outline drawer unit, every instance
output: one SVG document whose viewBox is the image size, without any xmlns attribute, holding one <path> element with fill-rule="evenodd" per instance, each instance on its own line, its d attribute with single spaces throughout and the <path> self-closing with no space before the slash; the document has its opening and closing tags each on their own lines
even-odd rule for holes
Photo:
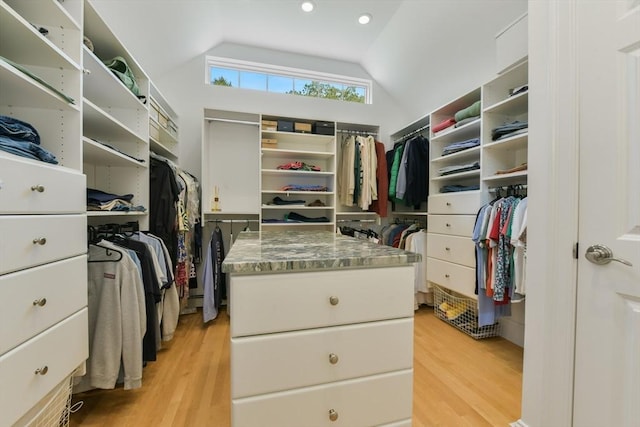
<svg viewBox="0 0 640 427">
<path fill-rule="evenodd" d="M 0 216 L 0 274 L 6 273 L 86 253 L 86 230 L 87 220 L 85 215 L 53 215 L 49 216 L 27 215 L 20 216 Z"/>
<path fill-rule="evenodd" d="M 413 316 L 413 281 L 414 267 L 409 265 L 403 267 L 292 273 L 282 274 L 248 275 L 234 276 L 230 288 L 231 336 L 236 337 L 257 334 L 287 331 Z"/>
<path fill-rule="evenodd" d="M 0 276 L 0 301 L 6 302 L 0 312 L 0 325 L 19 325 L 19 327 L 0 327 L 0 355 L 29 339 L 65 318 L 76 312 L 87 305 L 87 294 L 86 290 L 87 274 L 87 263 L 86 256 L 82 255 L 77 257 Z"/>
<path fill-rule="evenodd" d="M 473 233 L 473 229 L 475 225 L 476 215 L 428 215 L 428 232 L 459 236 L 471 237 Z"/>
<path fill-rule="evenodd" d="M 233 399 L 243 397 L 324 383 L 411 368 L 413 360 L 413 318 L 406 318 L 386 321 L 334 327 L 232 339 L 231 350 L 233 356 L 231 393 Z M 389 349 L 402 349 L 389 358 Z"/>
<path fill-rule="evenodd" d="M 84 213 L 86 209 L 86 177 L 82 174 L 63 167 L 48 165 L 41 162 L 37 164 L 24 159 L 4 157 L 0 154 L 0 214 L 32 214 L 55 213 Z"/>
<path fill-rule="evenodd" d="M 471 298 L 477 299 L 475 292 L 475 287 L 476 269 L 440 260 L 431 257 L 427 257 L 427 280 L 462 294 Z"/>
<path fill-rule="evenodd" d="M 0 376 L 3 384 L 10 384 L 10 387 L 0 387 L 0 425 L 7 426 L 11 425 L 65 378 L 88 357 L 88 323 L 87 310 L 84 309 L 61 322 L 34 338 L 6 353 L 0 357 Z"/>
<path fill-rule="evenodd" d="M 481 196 L 479 192 L 475 191 L 467 192 L 451 193 L 432 195 L 428 197 L 428 214 L 469 214 L 476 215 L 481 205 Z"/>
<path fill-rule="evenodd" d="M 331 427 L 341 426 L 346 427 L 382 425 L 411 418 L 412 412 L 412 369 L 389 373 L 294 390 L 234 400 L 232 404 L 232 425 L 243 427 L 249 426 L 276 427 L 324 426 Z"/>
<path fill-rule="evenodd" d="M 427 253 L 431 257 L 475 268 L 475 243 L 468 237 L 451 236 L 447 235 L 428 233 L 427 244 Z"/>
</svg>

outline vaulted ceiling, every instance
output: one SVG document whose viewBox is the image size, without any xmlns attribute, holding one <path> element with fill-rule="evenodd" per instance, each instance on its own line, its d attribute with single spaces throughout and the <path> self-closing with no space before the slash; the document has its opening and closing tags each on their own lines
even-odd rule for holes
<svg viewBox="0 0 640 427">
<path fill-rule="evenodd" d="M 258 47 L 358 64 L 407 110 L 421 109 L 420 90 L 437 90 L 438 80 L 455 78 L 462 79 L 474 72 L 474 63 L 487 63 L 486 55 L 493 45 L 495 34 L 527 10 L 527 0 L 314 0 L 315 8 L 311 13 L 302 12 L 299 0 L 91 0 L 153 80 L 160 78 L 178 66 L 222 43 L 232 43 Z M 359 25 L 356 18 L 363 13 L 370 13 L 373 18 L 368 25 Z M 452 74 L 452 64 L 467 64 L 456 67 Z"/>
</svg>

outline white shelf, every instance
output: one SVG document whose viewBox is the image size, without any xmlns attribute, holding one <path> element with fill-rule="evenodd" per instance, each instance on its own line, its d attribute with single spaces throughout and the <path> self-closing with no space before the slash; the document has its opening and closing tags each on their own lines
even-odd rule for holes
<svg viewBox="0 0 640 427">
<path fill-rule="evenodd" d="M 515 150 L 526 149 L 528 145 L 528 131 L 527 133 L 519 134 L 502 140 L 486 143 L 484 146 L 485 149 L 490 150 L 496 149 L 507 150 Z"/>
<path fill-rule="evenodd" d="M 458 161 L 468 159 L 475 159 L 479 158 L 480 154 L 481 147 L 479 146 L 470 148 L 447 155 L 434 158 L 430 161 L 433 163 L 444 163 L 449 161 L 454 160 Z"/>
<path fill-rule="evenodd" d="M 52 90 L 41 84 L 2 60 L 0 60 L 0 85 L 3 104 L 22 107 L 30 107 L 36 105 L 41 109 L 53 109 L 65 111 L 80 111 L 79 107 L 75 104 L 69 103 Z M 80 102 L 75 98 L 76 103 Z"/>
<path fill-rule="evenodd" d="M 148 168 L 148 162 L 141 163 L 117 151 L 103 145 L 86 137 L 83 137 L 83 157 L 85 163 L 95 164 L 103 166 L 130 167 L 139 167 Z"/>
<path fill-rule="evenodd" d="M 10 7 L 3 0 L 0 4 L 0 49 L 5 57 L 28 68 L 29 65 L 72 70 L 80 70 L 80 66 L 66 54 L 45 37 L 40 34 L 29 22 Z M 23 1 L 19 3 L 30 3 L 34 6 L 42 7 L 51 13 L 57 8 L 59 14 L 60 8 L 51 7 L 51 2 L 35 2 Z"/>
<path fill-rule="evenodd" d="M 298 140 L 305 139 L 321 141 L 325 142 L 330 141 L 335 138 L 335 135 L 324 135 L 309 133 L 294 132 L 276 131 L 272 131 L 261 129 L 262 136 L 271 135 L 284 140 L 287 139 L 294 139 Z"/>
<path fill-rule="evenodd" d="M 527 178 L 528 174 L 527 170 L 505 174 L 501 174 L 493 175 L 483 178 L 483 182 L 491 183 L 511 181 L 514 181 L 515 178 Z"/>
<path fill-rule="evenodd" d="M 462 179 L 466 179 L 480 176 L 480 168 L 475 170 L 467 171 L 459 173 L 455 173 L 447 175 L 437 176 L 433 177 L 431 181 L 446 181 Z"/>
<path fill-rule="evenodd" d="M 307 176 L 330 177 L 335 174 L 332 172 L 310 171 L 290 170 L 265 169 L 262 169 L 261 172 L 264 175 L 289 176 Z"/>
<path fill-rule="evenodd" d="M 484 113 L 507 114 L 513 116 L 519 115 L 528 112 L 528 91 L 513 96 L 490 106 L 483 111 Z"/>
<path fill-rule="evenodd" d="M 262 210 L 288 210 L 292 211 L 303 210 L 322 210 L 333 209 L 333 206 L 316 206 L 310 207 L 312 206 L 289 205 L 262 205 Z"/>
<path fill-rule="evenodd" d="M 13 9 L 21 15 L 29 19 L 42 24 L 54 23 L 59 26 L 65 28 L 69 28 L 81 31 L 80 24 L 62 6 L 60 0 L 29 1 L 19 0 L 5 0 Z"/>
<path fill-rule="evenodd" d="M 148 107 L 141 102 L 102 62 L 97 56 L 83 45 L 84 67 L 89 73 L 85 73 L 83 83 L 84 93 L 84 97 L 97 105 L 106 106 L 112 109 L 147 111 Z"/>
<path fill-rule="evenodd" d="M 293 156 L 303 158 L 332 158 L 335 154 L 331 152 L 318 151 L 304 150 L 286 149 L 268 148 L 262 148 L 262 153 L 264 157 L 269 157 L 278 158 L 284 156 Z"/>
<path fill-rule="evenodd" d="M 461 141 L 480 136 L 481 119 L 478 119 L 459 127 L 451 127 L 431 136 L 431 143 L 445 143 Z"/>
<path fill-rule="evenodd" d="M 427 216 L 428 214 L 427 212 L 409 211 L 392 211 L 391 214 L 392 215 L 412 216 Z"/>
<path fill-rule="evenodd" d="M 341 212 L 336 212 L 336 216 L 369 216 L 374 217 L 378 215 L 376 212 L 360 211 L 339 211 Z"/>
<path fill-rule="evenodd" d="M 134 216 L 146 216 L 148 212 L 132 211 L 127 211 L 129 212 L 123 211 L 87 211 L 87 217 L 111 217 Z"/>
<path fill-rule="evenodd" d="M 168 158 L 174 160 L 178 158 L 177 154 L 175 154 L 173 150 L 167 147 L 159 141 L 151 137 L 149 139 L 151 151 Z"/>
<path fill-rule="evenodd" d="M 264 194 L 272 194 L 295 195 L 313 195 L 315 194 L 320 196 L 321 195 L 334 195 L 335 193 L 331 191 L 324 192 L 320 191 L 293 191 L 271 190 L 262 190 L 261 193 Z"/>
<path fill-rule="evenodd" d="M 102 140 L 109 142 L 116 140 L 120 141 L 141 142 L 148 144 L 145 138 L 126 126 L 114 117 L 87 99 L 83 99 L 83 115 L 84 133 L 98 140 Z"/>
</svg>

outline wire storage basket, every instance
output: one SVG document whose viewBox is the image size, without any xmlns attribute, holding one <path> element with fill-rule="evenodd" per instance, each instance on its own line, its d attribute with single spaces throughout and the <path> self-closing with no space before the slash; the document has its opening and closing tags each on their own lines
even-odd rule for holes
<svg viewBox="0 0 640 427">
<path fill-rule="evenodd" d="M 70 423 L 71 404 L 72 398 L 73 375 L 69 375 L 40 401 L 40 402 L 19 420 L 14 426 L 41 427 L 67 427 Z"/>
<path fill-rule="evenodd" d="M 477 301 L 471 298 L 467 297 L 445 288 L 432 284 L 434 292 L 434 312 L 437 317 L 476 339 L 498 336 L 500 331 L 500 326 L 497 322 L 493 324 L 480 327 L 478 325 L 478 314 Z"/>
</svg>

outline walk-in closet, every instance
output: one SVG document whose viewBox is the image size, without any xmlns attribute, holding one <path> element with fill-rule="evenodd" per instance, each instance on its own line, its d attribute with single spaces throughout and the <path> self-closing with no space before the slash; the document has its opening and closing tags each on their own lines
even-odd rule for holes
<svg viewBox="0 0 640 427">
<path fill-rule="evenodd" d="M 640 3 L 636 0 L 400 0 L 220 1 L 0 0 L 0 321 L 0 427 L 40 426 L 391 427 L 566 427 L 637 426 L 640 415 L 640 307 L 640 196 L 638 191 L 640 151 Z"/>
</svg>

